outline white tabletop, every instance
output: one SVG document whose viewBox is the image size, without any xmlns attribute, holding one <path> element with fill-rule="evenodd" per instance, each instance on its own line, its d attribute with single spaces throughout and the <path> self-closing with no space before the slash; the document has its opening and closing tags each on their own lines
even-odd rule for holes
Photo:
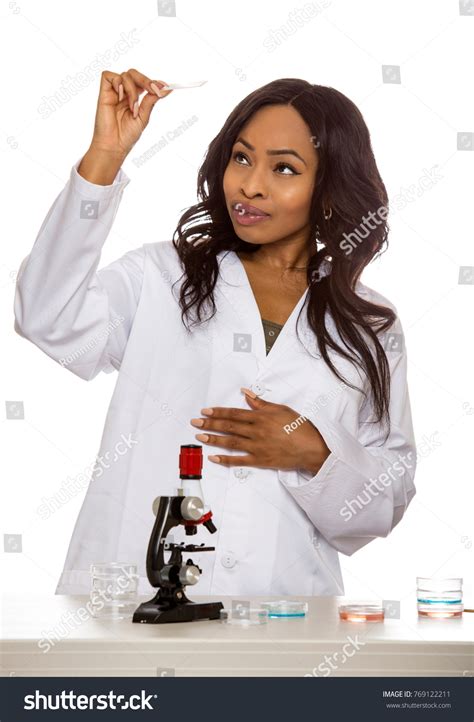
<svg viewBox="0 0 474 722">
<path fill-rule="evenodd" d="M 138 624 L 128 620 L 111 621 L 92 617 L 87 610 L 88 597 L 56 595 L 35 598 L 23 596 L 3 596 L 2 605 L 0 655 L 2 676 L 302 676 L 472 676 L 474 653 L 474 614 L 466 613 L 459 619 L 438 620 L 418 618 L 415 598 L 403 601 L 399 619 L 387 618 L 382 623 L 353 623 L 339 621 L 338 605 L 349 600 L 342 597 L 294 597 L 310 604 L 305 618 L 271 619 L 265 624 L 247 628 L 223 624 L 218 620 L 165 624 Z M 195 602 L 220 601 L 230 610 L 232 598 L 227 597 L 201 597 L 189 594 Z M 254 607 L 269 597 L 257 597 L 249 600 Z M 140 598 L 139 602 L 150 599 L 150 595 Z"/>
</svg>

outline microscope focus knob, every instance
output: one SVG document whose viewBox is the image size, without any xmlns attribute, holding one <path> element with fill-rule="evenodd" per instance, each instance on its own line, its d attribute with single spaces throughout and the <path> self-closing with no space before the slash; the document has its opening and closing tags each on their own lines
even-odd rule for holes
<svg viewBox="0 0 474 722">
<path fill-rule="evenodd" d="M 186 496 L 181 503 L 180 510 L 182 515 L 185 520 L 196 521 L 202 517 L 204 513 L 204 508 L 202 500 L 198 497 L 192 496 Z"/>
<path fill-rule="evenodd" d="M 184 585 L 191 585 L 196 584 L 199 580 L 200 576 L 200 572 L 198 568 L 194 565 L 185 565 L 181 567 L 179 574 L 179 578 L 180 582 Z"/>
</svg>

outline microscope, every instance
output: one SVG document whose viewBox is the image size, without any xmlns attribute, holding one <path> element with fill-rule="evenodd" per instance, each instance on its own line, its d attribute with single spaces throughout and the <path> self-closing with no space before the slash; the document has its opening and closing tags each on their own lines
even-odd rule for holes
<svg viewBox="0 0 474 722">
<path fill-rule="evenodd" d="M 185 593 L 186 586 L 197 584 L 202 571 L 189 557 L 184 564 L 182 555 L 190 553 L 214 551 L 215 547 L 205 545 L 166 543 L 166 536 L 174 526 L 184 525 L 186 536 L 196 535 L 198 525 L 203 524 L 211 534 L 218 531 L 212 521 L 212 511 L 204 505 L 204 499 L 201 486 L 202 470 L 202 446 L 190 444 L 180 446 L 179 464 L 181 487 L 177 489 L 177 496 L 158 496 L 153 503 L 153 512 L 156 516 L 147 551 L 146 566 L 148 580 L 153 587 L 157 587 L 158 591 L 154 598 L 139 605 L 133 616 L 133 622 L 158 624 L 163 623 L 193 621 L 204 619 L 219 619 L 220 611 L 223 607 L 222 602 L 196 603 L 188 599 Z M 171 552 L 168 561 L 164 559 L 164 550 Z"/>
</svg>

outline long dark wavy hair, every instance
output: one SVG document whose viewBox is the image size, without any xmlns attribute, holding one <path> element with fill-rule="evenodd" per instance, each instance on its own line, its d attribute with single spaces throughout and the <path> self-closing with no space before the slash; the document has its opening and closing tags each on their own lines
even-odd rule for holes
<svg viewBox="0 0 474 722">
<path fill-rule="evenodd" d="M 273 81 L 252 92 L 235 107 L 210 145 L 198 174 L 197 189 L 198 202 L 183 213 L 173 234 L 172 242 L 181 260 L 185 277 L 180 290 L 181 318 L 189 320 L 190 310 L 195 307 L 196 323 L 201 323 L 204 304 L 212 306 L 211 319 L 216 311 L 213 292 L 218 276 L 217 254 L 223 250 L 254 253 L 262 246 L 245 242 L 236 235 L 226 205 L 223 187 L 223 177 L 230 158 L 232 147 L 242 128 L 262 106 L 283 104 L 293 106 L 307 124 L 319 157 L 315 186 L 310 206 L 309 260 L 307 271 L 308 292 L 307 303 L 307 320 L 316 336 L 320 352 L 327 365 L 342 382 L 354 388 L 339 372 L 328 355 L 328 347 L 362 369 L 369 381 L 376 423 L 386 420 L 390 430 L 390 370 L 385 352 L 376 334 L 388 329 L 397 317 L 392 309 L 369 302 L 355 293 L 355 286 L 364 268 L 388 243 L 388 224 L 381 218 L 374 229 L 364 229 L 365 237 L 348 254 L 340 240 L 360 227 L 363 217 L 388 207 L 388 196 L 375 162 L 368 129 L 361 113 L 354 103 L 340 92 L 330 87 L 311 84 L 303 79 L 286 78 Z M 344 348 L 330 336 L 325 323 L 325 314 L 329 310 Z M 326 258 L 331 264 L 331 273 L 316 281 L 320 264 Z M 364 336 L 373 343 L 375 358 Z M 325 210 L 331 208 L 331 218 L 325 218 Z"/>
</svg>

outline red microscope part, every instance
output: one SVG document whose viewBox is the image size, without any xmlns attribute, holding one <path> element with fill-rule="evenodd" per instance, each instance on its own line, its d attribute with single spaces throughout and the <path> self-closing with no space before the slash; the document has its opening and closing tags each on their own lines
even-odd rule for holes
<svg viewBox="0 0 474 722">
<path fill-rule="evenodd" d="M 202 446 L 194 445 L 182 445 L 180 449 L 179 463 L 180 479 L 189 478 L 202 479 L 202 474 L 203 459 L 202 450 Z M 199 520 L 185 520 L 184 524 L 187 536 L 197 533 L 197 525 L 202 524 L 207 528 L 210 533 L 214 533 L 217 529 L 212 521 L 212 511 L 208 510 Z"/>
</svg>

